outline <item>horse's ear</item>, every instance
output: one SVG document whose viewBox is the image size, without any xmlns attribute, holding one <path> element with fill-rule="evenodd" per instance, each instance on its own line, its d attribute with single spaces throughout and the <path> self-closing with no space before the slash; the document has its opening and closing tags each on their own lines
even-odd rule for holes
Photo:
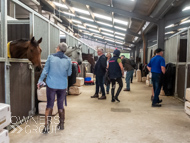
<svg viewBox="0 0 190 143">
<path fill-rule="evenodd" d="M 42 36 L 38 41 L 39 45 L 42 41 Z"/>
<path fill-rule="evenodd" d="M 35 39 L 36 38 L 32 37 L 31 42 L 32 43 Z"/>
</svg>

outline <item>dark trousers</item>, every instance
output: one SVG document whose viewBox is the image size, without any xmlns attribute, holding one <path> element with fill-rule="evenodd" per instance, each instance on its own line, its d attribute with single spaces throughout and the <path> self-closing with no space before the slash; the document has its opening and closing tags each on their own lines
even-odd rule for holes
<svg viewBox="0 0 190 143">
<path fill-rule="evenodd" d="M 57 95 L 57 103 L 58 109 L 64 109 L 63 102 L 65 101 L 66 104 L 66 89 L 55 89 L 49 88 L 47 85 L 46 89 L 47 99 L 47 108 L 49 108 L 53 109 L 54 104 L 55 100 L 55 95 Z"/>
<path fill-rule="evenodd" d="M 115 96 L 118 97 L 120 92 L 121 92 L 121 91 L 123 87 L 123 83 L 122 78 L 118 78 L 114 79 L 111 79 L 112 87 L 111 93 L 112 91 L 111 95 L 112 93 L 112 97 L 113 97 L 115 92 L 116 82 L 118 82 L 119 86 L 117 92 Z"/>
<path fill-rule="evenodd" d="M 154 104 L 158 103 L 159 99 L 159 96 L 161 88 L 160 79 L 161 81 L 161 74 L 157 73 L 152 73 L 152 78 L 154 93 L 154 98 L 152 104 Z"/>
<path fill-rule="evenodd" d="M 104 76 L 96 76 L 96 92 L 94 93 L 98 94 L 99 92 L 99 86 L 101 88 L 102 96 L 105 96 L 105 91 L 104 87 L 103 83 L 104 85 L 103 81 L 104 83 L 103 79 L 104 81 Z"/>
</svg>

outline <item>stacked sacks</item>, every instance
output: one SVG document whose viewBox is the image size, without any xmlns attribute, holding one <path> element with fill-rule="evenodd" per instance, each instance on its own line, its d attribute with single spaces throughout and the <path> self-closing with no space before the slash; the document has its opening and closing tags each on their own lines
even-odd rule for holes
<svg viewBox="0 0 190 143">
<path fill-rule="evenodd" d="M 142 80 L 141 70 L 138 69 L 136 72 L 136 76 L 137 82 L 141 82 Z"/>
<path fill-rule="evenodd" d="M 47 104 L 46 88 L 46 87 L 42 87 L 41 89 L 37 90 L 37 95 L 38 101 L 43 101 L 38 103 L 38 108 L 39 114 L 44 115 L 45 115 L 45 112 Z M 55 100 L 53 110 L 52 115 L 54 115 L 58 113 L 57 102 L 56 101 L 57 99 L 55 95 Z"/>
<path fill-rule="evenodd" d="M 0 103 L 0 142 L 3 143 L 9 143 L 9 139 L 8 130 L 3 129 L 8 126 L 11 122 L 11 118 L 10 105 L 2 103 Z"/>
<path fill-rule="evenodd" d="M 187 88 L 186 91 L 186 99 L 187 101 L 185 103 L 185 110 L 186 114 L 190 115 L 190 88 Z"/>
<path fill-rule="evenodd" d="M 81 77 L 77 77 L 76 79 L 76 83 L 72 86 L 69 87 L 69 94 L 74 95 L 80 95 L 81 93 L 81 89 L 84 84 L 84 78 Z"/>
<path fill-rule="evenodd" d="M 142 82 L 146 82 L 147 78 L 148 77 L 142 77 Z"/>
</svg>

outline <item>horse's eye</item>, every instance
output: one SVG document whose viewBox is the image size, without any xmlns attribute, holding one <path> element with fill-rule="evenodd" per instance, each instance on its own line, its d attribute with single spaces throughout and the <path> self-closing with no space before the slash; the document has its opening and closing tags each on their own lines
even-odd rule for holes
<svg viewBox="0 0 190 143">
<path fill-rule="evenodd" d="M 30 51 L 33 52 L 32 48 Z"/>
<path fill-rule="evenodd" d="M 80 55 L 80 52 L 77 52 L 78 55 Z"/>
</svg>

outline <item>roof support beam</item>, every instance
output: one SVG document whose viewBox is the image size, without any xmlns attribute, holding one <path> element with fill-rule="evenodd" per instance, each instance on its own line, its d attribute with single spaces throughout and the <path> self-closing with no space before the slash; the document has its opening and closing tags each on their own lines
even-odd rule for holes
<svg viewBox="0 0 190 143">
<path fill-rule="evenodd" d="M 113 6 L 113 8 L 109 6 L 107 6 L 97 3 L 87 0 L 72 0 L 70 1 L 75 1 L 83 4 L 88 5 L 92 7 L 99 8 L 109 12 L 112 12 L 117 13 L 126 17 L 127 15 L 127 19 L 129 17 L 133 17 L 133 18 L 142 20 L 147 21 L 154 23 L 157 23 L 157 19 L 152 18 L 147 16 L 142 15 L 130 12 L 118 9 L 119 8 L 114 8 Z"/>
</svg>

